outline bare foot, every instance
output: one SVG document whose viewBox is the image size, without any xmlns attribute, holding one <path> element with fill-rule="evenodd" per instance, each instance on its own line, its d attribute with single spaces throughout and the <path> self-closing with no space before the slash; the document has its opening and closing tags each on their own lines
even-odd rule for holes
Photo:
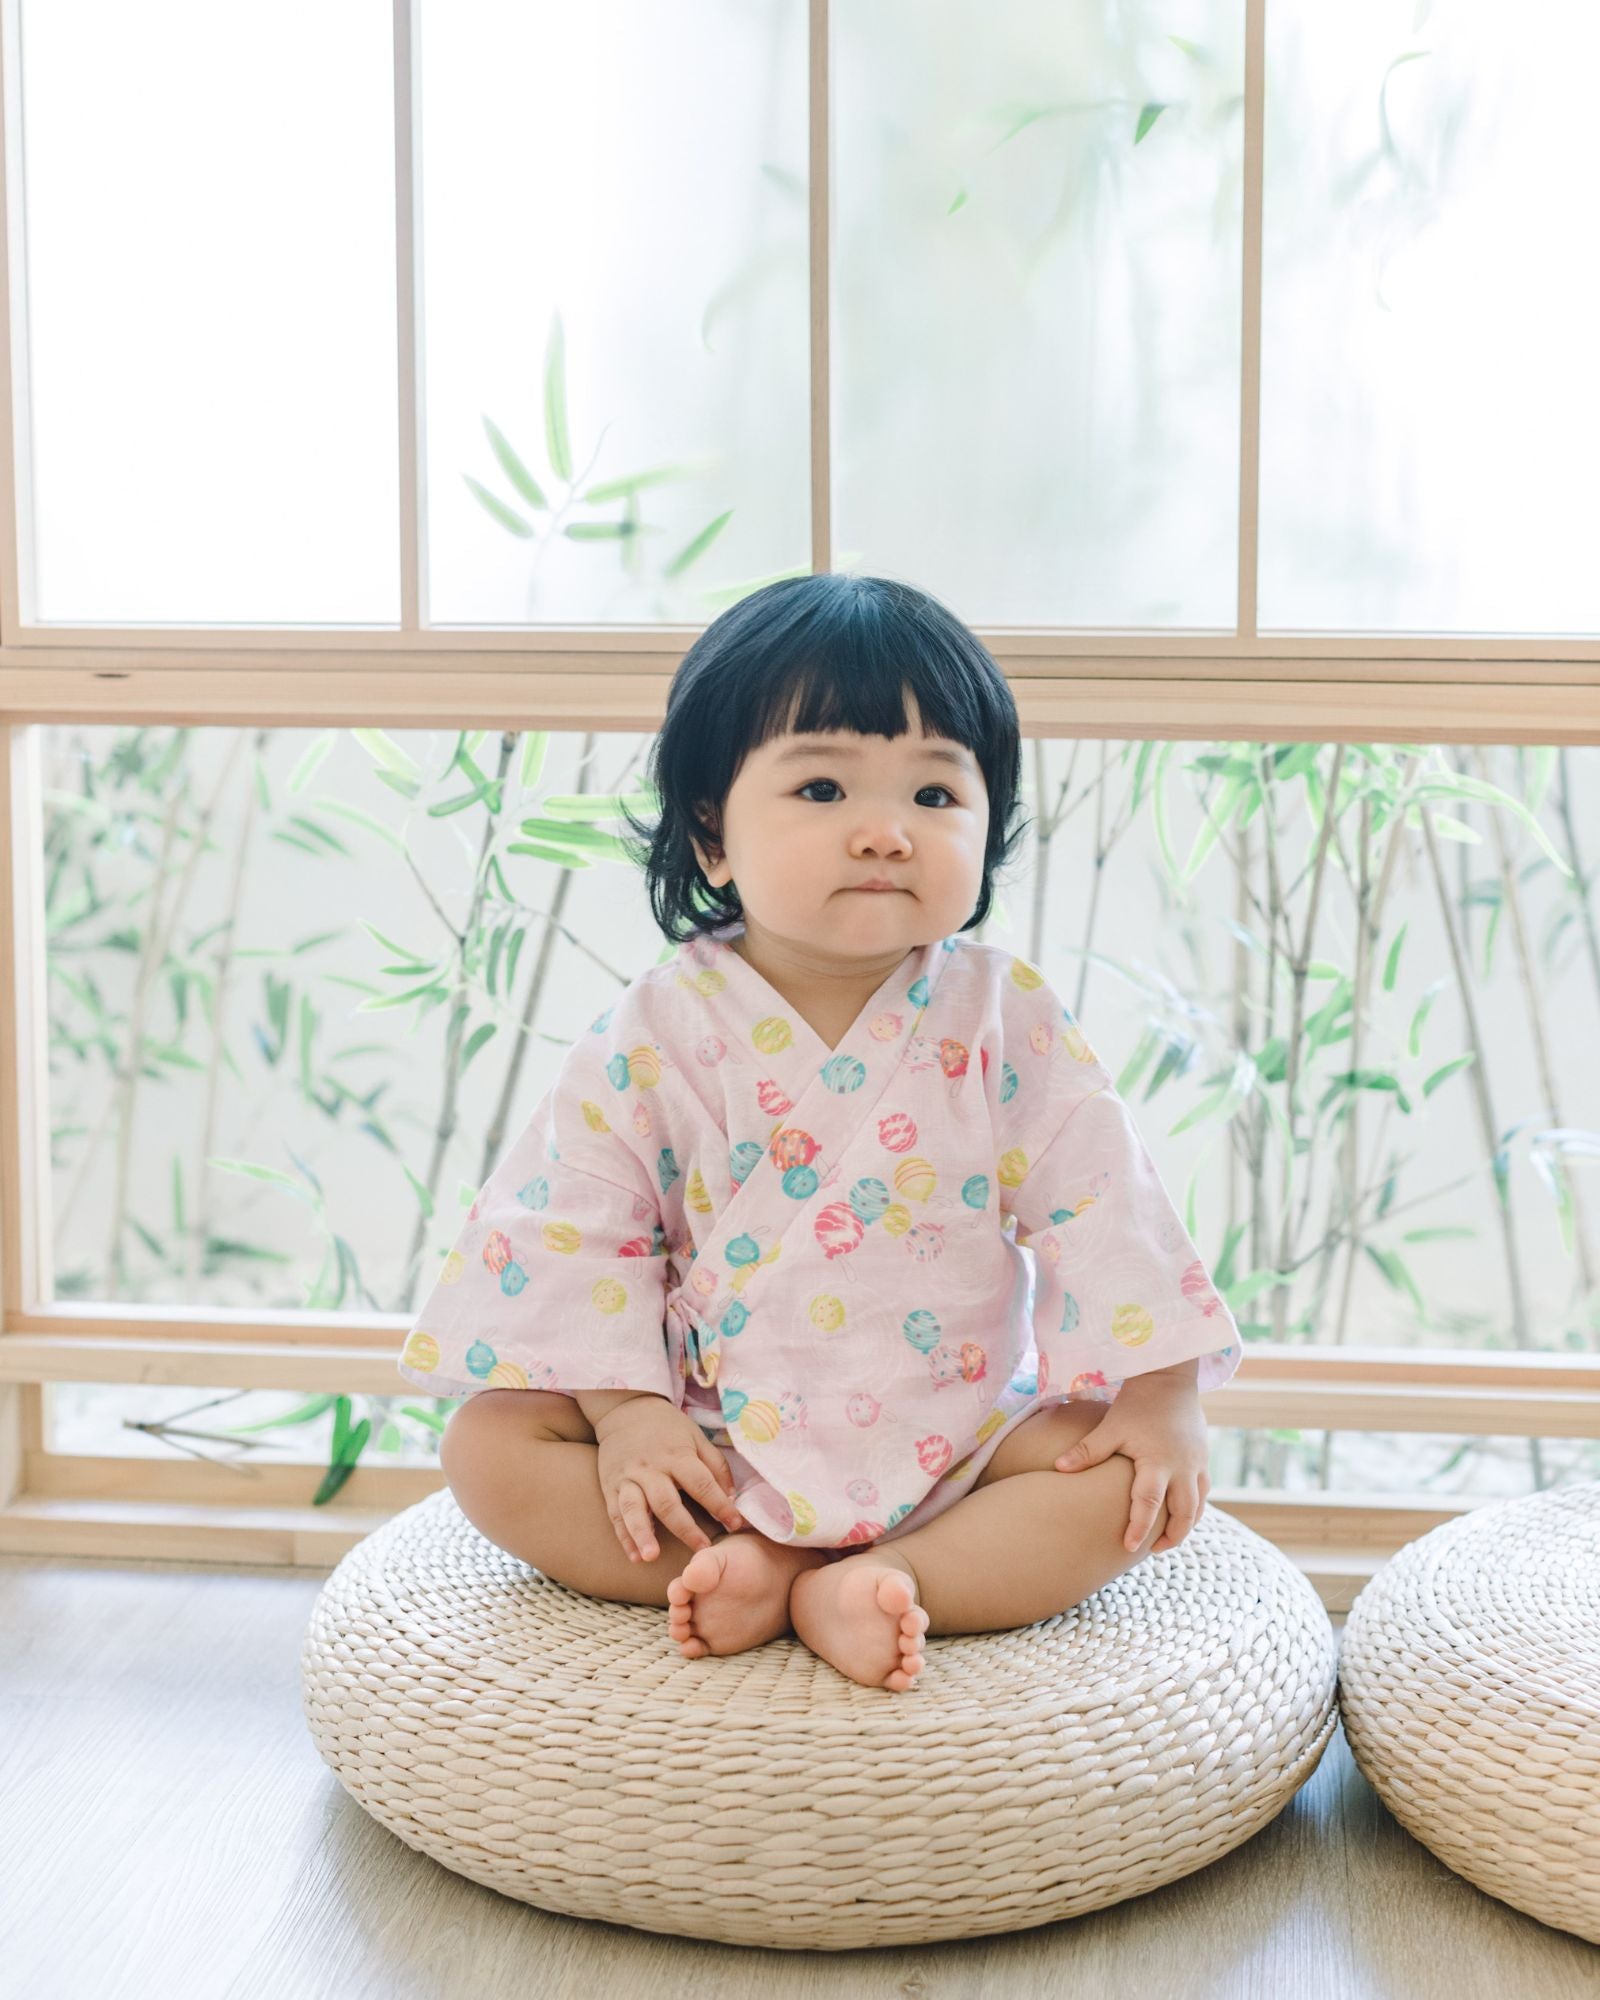
<svg viewBox="0 0 1600 2000">
<path fill-rule="evenodd" d="M 753 1531 L 730 1534 L 695 1552 L 680 1574 L 667 1584 L 669 1633 L 686 1658 L 736 1653 L 767 1642 L 789 1630 L 788 1599 L 797 1566 L 794 1553 Z"/>
<path fill-rule="evenodd" d="M 860 1555 L 803 1573 L 793 1581 L 788 1612 L 797 1635 L 816 1654 L 859 1683 L 901 1691 L 910 1687 L 925 1665 L 923 1642 L 929 1621 L 928 1612 L 917 1603 L 914 1577 L 866 1551 Z"/>
</svg>

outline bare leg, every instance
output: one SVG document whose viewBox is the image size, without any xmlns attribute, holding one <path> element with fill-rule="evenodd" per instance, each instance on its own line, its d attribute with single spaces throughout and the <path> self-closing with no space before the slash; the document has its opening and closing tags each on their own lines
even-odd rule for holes
<svg viewBox="0 0 1600 2000">
<path fill-rule="evenodd" d="M 907 1626 L 920 1611 L 924 1629 L 937 1635 L 1001 1630 L 1032 1623 L 1070 1608 L 1143 1559 L 1165 1528 L 1168 1510 L 1160 1508 L 1144 1544 L 1132 1553 L 1125 1548 L 1134 1466 L 1121 1453 L 1075 1474 L 1055 1471 L 1054 1460 L 1100 1422 L 1107 1405 L 1083 1402 L 1050 1406 L 1021 1424 L 999 1447 L 972 1491 L 928 1525 L 794 1580 L 789 1613 L 796 1635 L 841 1671 L 868 1685 L 907 1688 L 925 1665 L 919 1639 Z"/>
<path fill-rule="evenodd" d="M 740 1651 L 789 1631 L 787 1596 L 797 1570 L 826 1560 L 820 1552 L 777 1545 L 753 1530 L 732 1535 L 688 1495 L 684 1504 L 712 1546 L 693 1551 L 658 1522 L 653 1524 L 660 1553 L 652 1562 L 630 1561 L 618 1542 L 600 1490 L 594 1433 L 572 1397 L 532 1390 L 487 1390 L 473 1395 L 454 1412 L 439 1445 L 441 1466 L 461 1511 L 490 1540 L 554 1580 L 599 1599 L 669 1608 L 669 1631 L 687 1657 Z"/>
</svg>

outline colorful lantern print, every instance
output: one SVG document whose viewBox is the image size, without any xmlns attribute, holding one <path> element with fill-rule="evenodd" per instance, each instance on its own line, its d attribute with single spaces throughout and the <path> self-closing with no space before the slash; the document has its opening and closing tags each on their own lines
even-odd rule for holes
<svg viewBox="0 0 1600 2000">
<path fill-rule="evenodd" d="M 845 1054 L 833 1055 L 823 1066 L 821 1076 L 826 1088 L 837 1094 L 849 1094 L 859 1089 L 866 1079 L 866 1065 L 858 1058 Z"/>
<path fill-rule="evenodd" d="M 889 1206 L 890 1200 L 889 1190 L 883 1181 L 875 1177 L 864 1177 L 856 1182 L 850 1191 L 850 1205 L 865 1223 L 870 1223 L 879 1218 Z"/>
<path fill-rule="evenodd" d="M 741 1300 L 735 1300 L 729 1306 L 719 1322 L 720 1333 L 725 1337 L 731 1339 L 742 1333 L 750 1317 L 750 1310 Z"/>
<path fill-rule="evenodd" d="M 700 1039 L 695 1046 L 695 1057 L 703 1067 L 713 1068 L 722 1062 L 726 1054 L 726 1046 L 719 1036 L 709 1035 Z"/>
<path fill-rule="evenodd" d="M 553 1221 L 543 1225 L 542 1236 L 545 1246 L 553 1252 L 565 1255 L 575 1254 L 581 1247 L 582 1241 L 581 1233 L 573 1223 Z"/>
<path fill-rule="evenodd" d="M 1013 958 L 1010 968 L 1010 975 L 1014 983 L 1023 991 L 1035 991 L 1044 984 L 1043 974 L 1022 959 Z"/>
<path fill-rule="evenodd" d="M 755 1443 L 769 1443 L 776 1439 L 781 1429 L 780 1414 L 776 1405 L 770 1401 L 755 1399 L 746 1403 L 739 1416 L 738 1427 L 744 1438 Z"/>
<path fill-rule="evenodd" d="M 640 1236 L 625 1241 L 618 1246 L 618 1256 L 646 1257 L 656 1254 L 652 1239 Z"/>
<path fill-rule="evenodd" d="M 448 1254 L 441 1268 L 438 1281 L 441 1285 L 450 1286 L 458 1282 L 465 1267 L 465 1261 L 459 1250 L 452 1249 Z"/>
<path fill-rule="evenodd" d="M 844 1304 L 837 1296 L 829 1294 L 818 1294 L 813 1297 L 808 1308 L 808 1315 L 811 1321 L 820 1331 L 831 1333 L 839 1331 L 844 1326 L 846 1315 Z"/>
<path fill-rule="evenodd" d="M 1076 1330 L 1080 1322 L 1081 1313 L 1078 1301 L 1072 1293 L 1065 1293 L 1063 1297 L 1063 1308 L 1059 1330 L 1063 1333 L 1070 1333 Z"/>
<path fill-rule="evenodd" d="M 793 1038 L 792 1026 L 786 1018 L 779 1016 L 769 1016 L 756 1023 L 751 1032 L 751 1040 L 755 1048 L 762 1054 L 769 1055 L 780 1053 L 791 1045 Z"/>
<path fill-rule="evenodd" d="M 829 1205 L 819 1212 L 814 1223 L 814 1237 L 828 1258 L 832 1259 L 852 1252 L 859 1244 L 864 1233 L 864 1224 L 854 1210 L 845 1203 L 836 1202 Z"/>
<path fill-rule="evenodd" d="M 919 1353 L 928 1354 L 939 1344 L 942 1337 L 942 1326 L 934 1313 L 925 1309 L 918 1309 L 907 1314 L 902 1324 L 902 1331 L 905 1338 Z"/>
<path fill-rule="evenodd" d="M 729 1387 L 720 1391 L 719 1402 L 725 1422 L 730 1427 L 737 1422 L 749 1400 L 748 1394 L 735 1388 Z"/>
<path fill-rule="evenodd" d="M 498 1275 L 512 1258 L 513 1253 L 510 1239 L 503 1231 L 496 1229 L 490 1231 L 482 1247 L 483 1262 L 490 1271 Z"/>
<path fill-rule="evenodd" d="M 747 1140 L 738 1143 L 730 1150 L 729 1159 L 730 1176 L 736 1186 L 742 1185 L 766 1151 L 763 1146 L 757 1142 Z"/>
<path fill-rule="evenodd" d="M 1037 1374 L 1018 1373 L 1008 1385 L 1010 1392 L 1019 1396 L 1031 1398 L 1037 1393 L 1038 1385 Z"/>
<path fill-rule="evenodd" d="M 997 1408 L 991 1410 L 980 1425 L 975 1435 L 975 1443 L 982 1444 L 1008 1421 L 1006 1412 Z"/>
<path fill-rule="evenodd" d="M 897 1153 L 905 1153 L 917 1143 L 918 1129 L 915 1122 L 908 1114 L 897 1112 L 888 1115 L 879 1122 L 878 1131 L 879 1140 L 886 1150 Z"/>
<path fill-rule="evenodd" d="M 405 1365 L 421 1372 L 432 1372 L 438 1368 L 440 1357 L 440 1350 L 437 1338 L 418 1328 L 410 1334 L 405 1345 L 401 1359 Z"/>
<path fill-rule="evenodd" d="M 548 1205 L 549 1197 L 549 1183 L 544 1176 L 536 1176 L 517 1191 L 516 1198 L 523 1206 L 531 1210 L 542 1209 Z"/>
<path fill-rule="evenodd" d="M 704 997 L 712 997 L 723 990 L 726 985 L 725 975 L 713 968 L 706 968 L 695 975 L 692 984 L 695 990 Z"/>
<path fill-rule="evenodd" d="M 778 1400 L 780 1428 L 784 1430 L 807 1428 L 808 1424 L 808 1407 L 798 1390 L 789 1389 L 780 1393 Z"/>
<path fill-rule="evenodd" d="M 1102 1371 L 1091 1370 L 1078 1373 L 1072 1379 L 1069 1386 L 1069 1394 L 1076 1397 L 1101 1400 L 1106 1399 L 1098 1393 L 1106 1388 L 1106 1379 Z"/>
<path fill-rule="evenodd" d="M 979 1343 L 969 1341 L 961 1344 L 959 1354 L 963 1378 L 968 1384 L 983 1379 L 986 1373 L 987 1361 L 987 1352 Z"/>
<path fill-rule="evenodd" d="M 623 1310 L 627 1302 L 626 1288 L 617 1279 L 603 1278 L 596 1282 L 591 1291 L 591 1301 L 599 1312 L 606 1315 L 613 1315 Z"/>
<path fill-rule="evenodd" d="M 906 1234 L 905 1246 L 918 1262 L 926 1264 L 936 1260 L 942 1253 L 944 1246 L 944 1229 L 942 1224 L 923 1222 L 914 1223 Z"/>
<path fill-rule="evenodd" d="M 1038 1358 L 1037 1381 L 1037 1393 L 1041 1398 L 1049 1393 L 1051 1374 L 1048 1354 L 1041 1353 Z"/>
<path fill-rule="evenodd" d="M 630 1078 L 640 1089 L 653 1089 L 659 1084 L 662 1071 L 662 1063 L 659 1049 L 645 1043 L 627 1052 Z"/>
<path fill-rule="evenodd" d="M 809 1166 L 794 1166 L 783 1174 L 781 1185 L 785 1194 L 795 1199 L 807 1199 L 817 1190 L 819 1179 L 815 1169 Z"/>
<path fill-rule="evenodd" d="M 928 979 L 924 976 L 918 978 L 908 990 L 908 999 L 919 1011 L 927 1006 L 931 992 Z"/>
<path fill-rule="evenodd" d="M 936 1187 L 936 1176 L 931 1163 L 923 1158 L 914 1156 L 900 1161 L 893 1172 L 896 1192 L 907 1200 L 926 1201 Z"/>
<path fill-rule="evenodd" d="M 736 1269 L 754 1264 L 761 1258 L 760 1245 L 754 1237 L 745 1232 L 730 1241 L 726 1250 L 728 1263 Z"/>
<path fill-rule="evenodd" d="M 580 1107 L 584 1119 L 590 1130 L 597 1132 L 610 1132 L 611 1128 L 599 1105 L 589 1100 L 582 1100 Z"/>
<path fill-rule="evenodd" d="M 969 1049 L 956 1038 L 941 1038 L 939 1052 L 941 1068 L 947 1078 L 956 1078 L 967 1074 L 969 1062 Z"/>
<path fill-rule="evenodd" d="M 818 1141 L 810 1134 L 797 1127 L 784 1127 L 775 1132 L 770 1139 L 768 1149 L 774 1164 L 781 1172 L 798 1165 L 806 1165 L 815 1159 L 820 1149 Z"/>
<path fill-rule="evenodd" d="M 1010 1063 L 1003 1060 L 999 1096 L 999 1102 L 1003 1105 L 1008 1103 L 1014 1098 L 1019 1087 L 1018 1073 Z"/>
<path fill-rule="evenodd" d="M 925 1472 L 933 1476 L 940 1474 L 950 1462 L 953 1452 L 953 1446 L 949 1438 L 939 1434 L 931 1434 L 918 1440 L 915 1447 L 919 1464 Z"/>
<path fill-rule="evenodd" d="M 1069 1051 L 1078 1062 L 1088 1064 L 1097 1060 L 1095 1052 L 1078 1027 L 1074 1025 L 1064 1031 L 1062 1037 Z"/>
<path fill-rule="evenodd" d="M 849 1546 L 865 1544 L 875 1540 L 884 1533 L 884 1524 L 869 1520 L 857 1520 L 841 1539 L 840 1546 Z"/>
<path fill-rule="evenodd" d="M 1112 1337 L 1120 1344 L 1135 1348 L 1141 1347 L 1153 1339 L 1154 1325 L 1152 1316 L 1144 1306 L 1135 1302 L 1116 1307 L 1112 1316 L 1111 1327 Z"/>
<path fill-rule="evenodd" d="M 886 1530 L 895 1526 L 912 1512 L 913 1503 L 902 1503 L 894 1508 L 887 1517 Z"/>
<path fill-rule="evenodd" d="M 848 1397 L 846 1405 L 846 1415 L 851 1424 L 859 1428 L 869 1428 L 877 1422 L 881 1414 L 881 1403 L 868 1392 L 857 1392 Z"/>
<path fill-rule="evenodd" d="M 901 1016 L 893 1012 L 881 1012 L 873 1017 L 868 1030 L 873 1039 L 882 1042 L 888 1042 L 898 1038 L 903 1028 L 903 1021 Z"/>
<path fill-rule="evenodd" d="M 636 1133 L 642 1138 L 647 1138 L 651 1135 L 653 1127 L 649 1109 L 642 1099 L 634 1103 L 631 1122 Z"/>
<path fill-rule="evenodd" d="M 503 1294 L 507 1296 L 515 1296 L 523 1290 L 529 1280 L 525 1267 L 513 1259 L 500 1274 L 500 1286 Z"/>
<path fill-rule="evenodd" d="M 793 1108 L 793 1101 L 774 1080 L 766 1079 L 757 1083 L 756 1092 L 759 1106 L 764 1113 L 773 1116 L 783 1116 Z"/>
<path fill-rule="evenodd" d="M 614 1054 L 605 1066 L 608 1079 L 618 1091 L 626 1090 L 630 1081 L 628 1059 L 625 1054 L 619 1052 Z"/>
<path fill-rule="evenodd" d="M 928 1357 L 929 1371 L 936 1388 L 964 1380 L 962 1361 L 959 1352 L 942 1343 L 931 1351 Z"/>
<path fill-rule="evenodd" d="M 879 1501 L 879 1490 L 873 1482 L 864 1478 L 854 1478 L 848 1482 L 845 1489 L 847 1496 L 855 1504 L 864 1508 L 876 1507 Z"/>
<path fill-rule="evenodd" d="M 1203 1316 L 1212 1316 L 1220 1309 L 1221 1303 L 1202 1261 L 1197 1258 L 1186 1267 L 1180 1279 L 1180 1290 L 1185 1298 L 1199 1305 Z"/>
<path fill-rule="evenodd" d="M 912 1218 L 909 1210 L 902 1203 L 893 1203 L 884 1212 L 882 1220 L 885 1233 L 891 1237 L 899 1237 L 912 1227 Z"/>
<path fill-rule="evenodd" d="M 790 1491 L 784 1496 L 790 1507 L 794 1532 L 799 1535 L 806 1536 L 814 1533 L 817 1523 L 815 1508 L 808 1498 L 800 1493 Z"/>
<path fill-rule="evenodd" d="M 970 1208 L 982 1211 L 986 1206 L 989 1198 L 990 1184 L 988 1176 L 983 1174 L 976 1174 L 969 1177 L 962 1185 L 961 1194 L 962 1201 Z"/>
<path fill-rule="evenodd" d="M 971 1470 L 973 1461 L 971 1454 L 959 1463 L 953 1466 L 943 1475 L 945 1483 L 954 1483 L 965 1479 Z"/>
<path fill-rule="evenodd" d="M 496 1366 L 498 1358 L 494 1348 L 480 1339 L 470 1347 L 465 1357 L 465 1366 L 468 1373 L 481 1380 Z"/>
<path fill-rule="evenodd" d="M 709 1214 L 713 1212 L 713 1204 L 705 1185 L 700 1171 L 697 1167 L 691 1173 L 686 1184 L 685 1200 L 688 1207 L 698 1213 Z"/>
<path fill-rule="evenodd" d="M 1014 1189 L 1022 1184 L 1029 1170 L 1028 1156 L 1023 1148 L 1010 1148 L 1002 1155 L 997 1165 L 997 1178 L 1002 1186 Z"/>
</svg>

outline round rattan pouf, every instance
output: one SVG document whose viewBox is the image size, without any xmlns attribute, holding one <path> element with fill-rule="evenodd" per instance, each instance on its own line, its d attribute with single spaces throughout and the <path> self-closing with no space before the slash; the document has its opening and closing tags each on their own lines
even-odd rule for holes
<svg viewBox="0 0 1600 2000">
<path fill-rule="evenodd" d="M 1497 1898 L 1552 1926 L 1600 1944 L 1600 1483 L 1583 1483 L 1480 1507 L 1408 1543 L 1359 1593 L 1346 1620 L 1340 1663 L 1340 1701 L 1347 1738 L 1358 1766 L 1396 1819 L 1446 1865 Z"/>
<path fill-rule="evenodd" d="M 303 1707 L 319 1751 L 354 1799 L 405 1843 L 470 1879 L 542 1908 L 668 1934 L 795 1949 L 834 1949 L 960 1938 L 1029 1927 L 1100 1908 L 1188 1875 L 1243 1843 L 1274 1817 L 1315 1769 L 1336 1722 L 1336 1636 L 1310 1581 L 1271 1544 L 1211 1506 L 1180 1546 L 1147 1558 L 1070 1612 L 1028 1628 L 929 1641 L 925 1673 L 903 1694 L 854 1684 L 789 1637 L 739 1655 L 684 1660 L 668 1636 L 665 1612 L 592 1599 L 548 1580 L 480 1535 L 444 1489 L 396 1516 L 343 1557 L 321 1590 L 302 1650 Z"/>
</svg>

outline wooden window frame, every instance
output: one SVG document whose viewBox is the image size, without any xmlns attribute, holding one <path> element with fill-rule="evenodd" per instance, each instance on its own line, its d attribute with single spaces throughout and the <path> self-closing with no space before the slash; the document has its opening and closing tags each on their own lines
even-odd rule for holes
<svg viewBox="0 0 1600 2000">
<path fill-rule="evenodd" d="M 326 1568 L 372 1528 L 443 1483 L 437 1471 L 362 1465 L 328 1506 L 310 1504 L 321 1470 L 307 1465 L 248 1468 L 53 1453 L 45 1449 L 50 1386 L 84 1380 L 393 1394 L 405 1316 L 160 1310 L 51 1301 L 44 1201 L 49 1149 L 38 722 L 654 731 L 674 669 L 700 627 L 442 628 L 428 624 L 421 554 L 425 525 L 418 436 L 413 0 L 394 0 L 402 616 L 398 627 L 307 630 L 41 626 L 22 617 L 29 524 L 16 496 L 31 489 L 25 366 L 12 332 L 26 322 L 9 245 L 20 241 L 18 0 L 0 3 L 0 1551 Z M 978 628 L 1012 683 L 1026 735 L 1139 739 L 1550 744 L 1600 743 L 1600 641 L 1264 635 L 1256 627 L 1265 0 L 1246 0 L 1238 623 L 1235 633 L 1089 634 L 1020 627 Z M 1255 1343 L 1237 1380 L 1205 1398 L 1211 1424 L 1600 1439 L 1600 1356 L 1524 1351 L 1478 1354 Z M 1337 1612 L 1396 1548 L 1483 1501 L 1414 1491 L 1381 1495 L 1213 1488 L 1211 1500 L 1287 1549 Z M 828 0 L 809 0 L 811 561 L 830 566 Z"/>
</svg>

